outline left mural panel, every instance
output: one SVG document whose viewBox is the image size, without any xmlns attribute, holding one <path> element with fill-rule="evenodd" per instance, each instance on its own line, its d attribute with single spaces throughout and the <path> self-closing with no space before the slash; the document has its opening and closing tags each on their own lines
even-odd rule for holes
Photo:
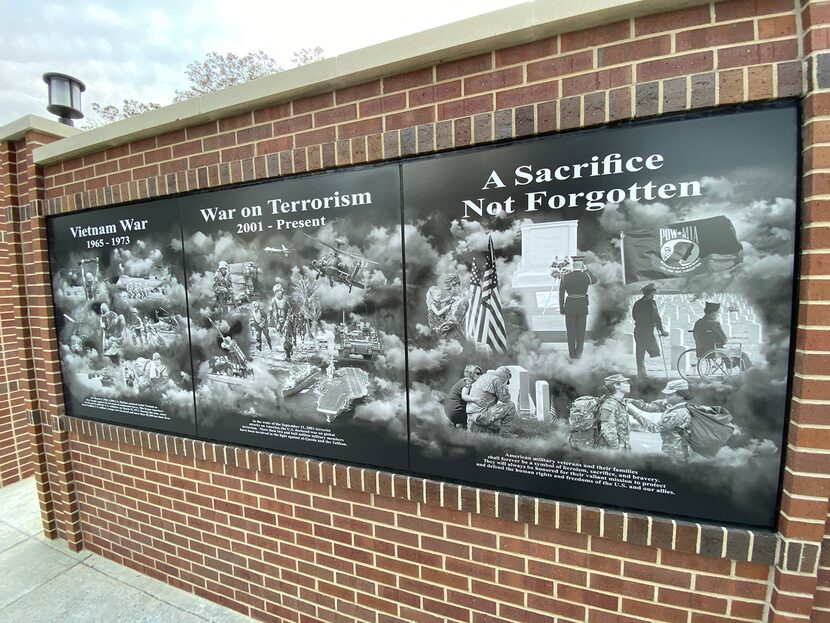
<svg viewBox="0 0 830 623">
<path fill-rule="evenodd" d="M 181 231 L 177 203 L 171 199 L 49 217 L 47 223 L 53 299 L 66 408 L 68 415 L 187 435 L 196 435 Z"/>
</svg>

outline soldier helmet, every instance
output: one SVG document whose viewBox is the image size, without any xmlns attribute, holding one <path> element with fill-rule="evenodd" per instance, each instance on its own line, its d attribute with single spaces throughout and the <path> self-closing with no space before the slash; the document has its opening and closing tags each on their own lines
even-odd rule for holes
<svg viewBox="0 0 830 623">
<path fill-rule="evenodd" d="M 85 275 L 85 280 L 90 282 L 93 281 L 93 275 L 89 272 L 88 271 Z"/>
<path fill-rule="evenodd" d="M 106 303 L 102 303 L 100 309 L 102 315 L 103 315 L 109 312 L 109 307 Z"/>
<path fill-rule="evenodd" d="M 228 263 L 225 261 L 223 260 L 219 262 L 218 269 L 220 270 L 224 268 L 224 269 L 228 269 Z"/>
<path fill-rule="evenodd" d="M 649 283 L 642 287 L 641 292 L 644 294 L 648 294 L 652 292 L 656 292 L 657 288 L 657 286 L 653 283 Z"/>
<path fill-rule="evenodd" d="M 689 392 L 689 385 L 687 381 L 682 379 L 678 380 L 669 381 L 666 386 L 661 393 L 668 395 L 674 394 L 680 391 Z"/>
<path fill-rule="evenodd" d="M 276 294 L 278 292 L 282 292 L 284 291 L 284 287 L 281 283 L 277 282 L 273 287 L 272 291 Z"/>
<path fill-rule="evenodd" d="M 705 304 L 704 311 L 705 315 L 707 313 L 715 312 L 719 311 L 720 307 L 720 303 L 710 302 L 706 302 Z"/>
</svg>

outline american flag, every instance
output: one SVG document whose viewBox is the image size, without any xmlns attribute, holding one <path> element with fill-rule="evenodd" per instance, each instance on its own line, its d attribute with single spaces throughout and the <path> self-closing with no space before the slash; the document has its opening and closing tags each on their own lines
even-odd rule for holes
<svg viewBox="0 0 830 623">
<path fill-rule="evenodd" d="M 467 314 L 466 332 L 469 337 L 478 343 L 490 346 L 496 352 L 506 352 L 506 328 L 501 305 L 493 242 L 491 237 L 488 242 L 488 253 L 486 258 L 483 276 L 481 278 L 474 262 L 471 271 L 471 287 L 470 302 Z"/>
<path fill-rule="evenodd" d="M 482 292 L 481 283 L 481 276 L 474 259 L 471 269 L 470 292 L 469 304 L 466 315 L 466 336 L 473 341 L 478 341 L 478 329 L 480 318 L 482 317 L 480 301 Z"/>
</svg>

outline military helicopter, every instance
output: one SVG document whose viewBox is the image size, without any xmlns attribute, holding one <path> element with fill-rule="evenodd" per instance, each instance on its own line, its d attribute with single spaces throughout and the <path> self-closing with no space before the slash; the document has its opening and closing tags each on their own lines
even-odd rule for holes
<svg viewBox="0 0 830 623">
<path fill-rule="evenodd" d="M 335 281 L 347 285 L 350 293 L 354 286 L 365 290 L 365 285 L 357 281 L 365 263 L 378 264 L 374 261 L 345 251 L 339 248 L 347 242 L 341 239 L 336 239 L 334 246 L 303 233 L 303 235 L 331 250 L 318 260 L 312 260 L 312 267 L 317 273 L 316 278 L 327 276 L 332 287 Z"/>
</svg>

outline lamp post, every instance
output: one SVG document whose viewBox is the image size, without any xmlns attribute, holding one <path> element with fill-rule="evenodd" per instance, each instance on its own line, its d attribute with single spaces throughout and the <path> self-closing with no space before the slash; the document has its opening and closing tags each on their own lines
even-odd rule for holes
<svg viewBox="0 0 830 623">
<path fill-rule="evenodd" d="M 53 72 L 43 74 L 43 80 L 48 84 L 48 96 L 49 104 L 46 109 L 51 113 L 59 116 L 59 122 L 74 127 L 73 119 L 80 119 L 84 117 L 81 108 L 81 94 L 86 88 L 83 82 L 75 78 L 65 74 Z"/>
</svg>

